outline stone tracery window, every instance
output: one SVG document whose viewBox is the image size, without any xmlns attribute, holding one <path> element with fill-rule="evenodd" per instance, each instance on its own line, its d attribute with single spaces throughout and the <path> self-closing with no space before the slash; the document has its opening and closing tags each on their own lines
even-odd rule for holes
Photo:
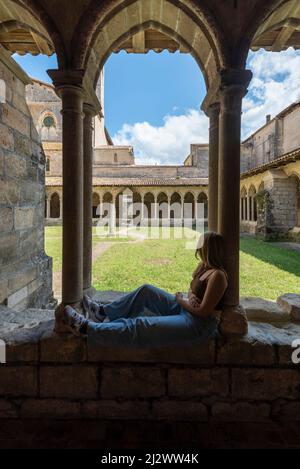
<svg viewBox="0 0 300 469">
<path fill-rule="evenodd" d="M 43 122 L 43 126 L 47 128 L 56 127 L 55 121 L 53 117 L 54 116 L 48 115 L 44 118 Z"/>
</svg>

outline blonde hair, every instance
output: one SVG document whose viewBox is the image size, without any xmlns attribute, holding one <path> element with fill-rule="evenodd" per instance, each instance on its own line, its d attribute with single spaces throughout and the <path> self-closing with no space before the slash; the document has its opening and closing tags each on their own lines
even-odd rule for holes
<svg viewBox="0 0 300 469">
<path fill-rule="evenodd" d="M 216 268 L 225 271 L 224 264 L 223 256 L 224 248 L 224 242 L 223 237 L 219 234 L 213 231 L 209 231 L 202 234 L 199 239 L 197 247 L 195 253 L 195 257 L 202 260 L 205 265 L 211 268 Z"/>
</svg>

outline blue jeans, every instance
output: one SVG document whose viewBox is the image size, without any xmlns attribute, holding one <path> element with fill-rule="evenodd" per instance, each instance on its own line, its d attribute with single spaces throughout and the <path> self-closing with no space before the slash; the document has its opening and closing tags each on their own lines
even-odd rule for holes
<svg viewBox="0 0 300 469">
<path fill-rule="evenodd" d="M 184 310 L 176 301 L 175 296 L 151 285 L 145 284 L 118 300 L 104 306 L 104 310 L 111 322 L 99 323 L 90 322 L 87 329 L 88 344 L 94 346 L 113 346 L 143 348 L 168 346 L 193 345 L 207 341 L 211 337 L 216 337 L 218 333 L 218 321 L 214 316 L 204 317 L 197 317 Z"/>
</svg>

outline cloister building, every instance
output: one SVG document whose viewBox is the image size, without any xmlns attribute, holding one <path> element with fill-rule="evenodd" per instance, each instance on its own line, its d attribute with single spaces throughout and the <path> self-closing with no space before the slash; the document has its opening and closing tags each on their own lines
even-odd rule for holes
<svg viewBox="0 0 300 469">
<path fill-rule="evenodd" d="M 104 108 L 102 104 L 102 111 L 95 119 L 93 145 L 93 194 L 92 207 L 94 222 L 103 215 L 104 211 L 101 207 L 103 203 L 113 203 L 116 208 L 116 219 L 119 220 L 119 197 L 128 189 L 132 190 L 133 201 L 146 207 L 147 214 L 153 218 L 184 218 L 184 204 L 192 204 L 191 215 L 193 219 L 203 217 L 207 223 L 208 205 L 209 145 L 193 143 L 188 156 L 182 165 L 175 166 L 157 165 L 136 165 L 132 147 L 114 145 L 104 124 Z M 300 136 L 298 131 L 300 119 L 300 102 L 291 105 L 272 118 L 267 114 L 265 125 L 241 143 L 241 196 L 240 207 L 241 231 L 261 236 L 264 240 L 286 238 L 299 241 L 300 209 L 299 184 L 299 174 Z M 46 159 L 46 185 L 45 216 L 47 225 L 62 224 L 62 133 L 61 102 L 52 85 L 33 80 L 26 90 L 26 99 L 36 128 L 40 135 Z M 103 73 L 97 87 L 99 101 L 103 103 L 104 89 Z M 180 204 L 181 209 L 180 214 L 175 214 L 171 208 L 172 204 Z M 161 206 L 169 207 L 165 210 L 160 210 Z M 201 210 L 199 204 L 203 204 Z"/>
<path fill-rule="evenodd" d="M 141 448 L 167 441 L 168 447 L 215 446 L 220 435 L 234 447 L 246 445 L 255 438 L 259 445 L 263 433 L 283 446 L 291 438 L 286 423 L 300 420 L 299 362 L 293 361 L 293 341 L 300 337 L 300 296 L 288 290 L 274 301 L 262 298 L 240 298 L 240 229 L 269 238 L 297 235 L 299 222 L 299 102 L 272 118 L 246 141 L 241 142 L 242 103 L 252 78 L 252 71 L 246 68 L 249 50 L 283 51 L 290 47 L 300 49 L 300 9 L 298 0 L 37 0 L 5 0 L 0 3 L 0 352 L 6 351 L 6 363 L 0 366 L 0 397 L 1 443 L 7 428 L 10 448 L 19 443 L 29 448 L 37 441 L 46 445 L 72 447 L 68 438 L 74 437 L 79 448 L 92 445 L 132 447 L 139 443 Z M 164 347 L 147 350 L 130 350 L 124 347 L 89 347 L 86 339 L 57 334 L 65 306 L 70 305 L 81 311 L 84 293 L 95 293 L 92 283 L 93 217 L 100 202 L 117 199 L 119 193 L 128 189 L 145 203 L 178 200 L 204 201 L 209 229 L 218 232 L 223 238 L 224 267 L 228 275 L 228 286 L 222 300 L 219 327 L 220 336 L 202 345 Z M 104 124 L 102 71 L 108 56 L 120 50 L 145 54 L 150 50 L 191 53 L 204 75 L 206 94 L 201 107 L 209 119 L 209 143 L 203 146 L 192 143 L 190 154 L 180 166 L 135 166 L 133 148 L 114 146 Z M 47 223 L 63 219 L 61 304 L 54 304 L 52 288 L 52 260 L 45 252 L 45 214 Z M 57 68 L 48 70 L 53 86 L 32 80 L 13 59 L 12 53 L 57 55 Z M 299 430 L 294 424 L 294 440 L 299 445 Z M 101 299 L 110 292 L 101 292 Z"/>
</svg>

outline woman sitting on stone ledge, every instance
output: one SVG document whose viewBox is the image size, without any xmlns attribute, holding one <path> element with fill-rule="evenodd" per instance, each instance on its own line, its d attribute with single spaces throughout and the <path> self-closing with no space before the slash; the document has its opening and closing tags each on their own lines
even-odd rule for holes
<svg viewBox="0 0 300 469">
<path fill-rule="evenodd" d="M 222 247 L 223 239 L 218 233 L 208 232 L 200 237 L 196 251 L 196 257 L 200 258 L 200 262 L 193 275 L 187 300 L 180 291 L 173 295 L 154 286 L 146 284 L 125 295 L 120 299 L 106 305 L 96 302 L 85 296 L 83 302 L 83 306 L 87 314 L 88 319 L 78 313 L 69 306 L 65 306 L 62 317 L 62 323 L 63 329 L 79 336 L 87 336 L 89 345 L 133 347 L 143 348 L 176 345 L 195 345 L 217 336 L 218 332 L 218 312 L 221 308 L 221 303 L 228 284 L 227 275 L 224 269 L 222 259 Z"/>
</svg>

